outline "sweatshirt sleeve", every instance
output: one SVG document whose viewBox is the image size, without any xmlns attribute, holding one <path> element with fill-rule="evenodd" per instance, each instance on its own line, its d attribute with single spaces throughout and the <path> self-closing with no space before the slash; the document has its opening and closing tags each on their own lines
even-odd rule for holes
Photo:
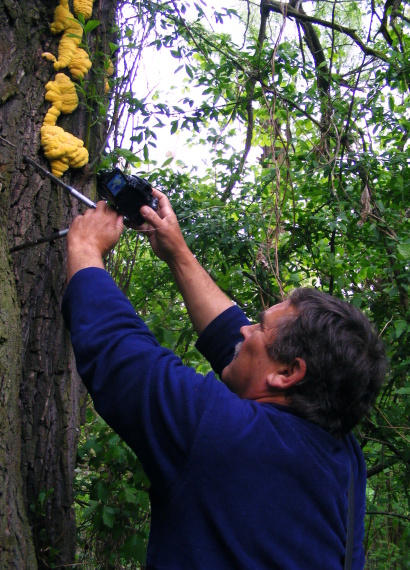
<svg viewBox="0 0 410 570">
<path fill-rule="evenodd" d="M 196 373 L 194 369 L 183 365 L 180 359 L 171 351 L 161 346 L 145 324 L 136 314 L 130 302 L 119 290 L 107 272 L 97 268 L 87 268 L 76 273 L 70 281 L 63 299 L 63 315 L 71 336 L 78 371 L 94 402 L 96 410 L 138 455 L 156 493 L 166 493 L 183 469 L 191 448 L 200 421 L 206 407 L 217 391 L 226 387 L 217 381 L 213 373 L 203 376 Z"/>
<path fill-rule="evenodd" d="M 242 326 L 246 326 L 251 324 L 242 311 L 238 306 L 234 305 L 223 312 L 210 323 L 204 330 L 196 343 L 196 347 L 201 353 L 210 363 L 214 371 L 220 376 L 224 368 L 232 361 L 236 345 L 243 340 L 240 330 Z"/>
</svg>

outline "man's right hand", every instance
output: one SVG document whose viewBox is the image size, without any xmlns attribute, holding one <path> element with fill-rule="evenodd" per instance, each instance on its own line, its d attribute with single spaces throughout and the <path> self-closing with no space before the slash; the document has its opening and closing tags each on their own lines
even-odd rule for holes
<svg viewBox="0 0 410 570">
<path fill-rule="evenodd" d="M 147 206 L 142 206 L 139 213 L 145 218 L 145 223 L 139 227 L 139 231 L 143 232 L 147 235 L 154 253 L 162 260 L 171 265 L 179 256 L 189 251 L 182 234 L 175 214 L 167 197 L 158 190 L 153 189 L 153 196 L 159 200 L 157 212 Z"/>
</svg>

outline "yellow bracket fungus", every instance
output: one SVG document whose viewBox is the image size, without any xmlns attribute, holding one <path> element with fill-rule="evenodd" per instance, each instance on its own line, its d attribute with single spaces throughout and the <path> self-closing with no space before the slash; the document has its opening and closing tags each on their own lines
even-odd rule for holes
<svg viewBox="0 0 410 570">
<path fill-rule="evenodd" d="M 92 65 L 92 63 L 86 51 L 81 48 L 77 48 L 76 52 L 74 54 L 68 67 L 74 79 L 83 79 L 90 69 Z"/>
<path fill-rule="evenodd" d="M 107 77 L 105 79 L 105 85 L 104 92 L 107 93 L 109 92 L 110 86 L 108 81 L 108 77 L 112 76 L 115 69 L 112 60 L 109 59 L 107 64 L 105 66 L 105 73 Z"/>
<path fill-rule="evenodd" d="M 112 76 L 114 72 L 114 65 L 111 59 L 108 59 L 108 62 L 106 66 L 105 73 L 106 71 L 107 76 Z"/>
<path fill-rule="evenodd" d="M 41 130 L 41 143 L 43 147 L 46 158 L 50 161 L 52 173 L 56 176 L 60 177 L 69 167 L 80 168 L 88 163 L 88 152 L 81 140 L 71 134 L 66 132 L 60 127 L 56 126 L 57 119 L 61 113 L 67 114 L 73 112 L 77 107 L 79 102 L 75 86 L 68 76 L 63 73 L 58 73 L 53 81 L 47 82 L 45 99 L 53 104 L 52 105 L 45 117 Z"/>
<path fill-rule="evenodd" d="M 68 114 L 74 111 L 77 107 L 79 102 L 75 86 L 68 76 L 63 73 L 58 73 L 53 81 L 50 81 L 45 85 L 46 91 L 45 99 L 53 104 L 52 106 L 48 111 L 45 117 L 43 124 L 54 125 L 56 124 L 57 119 L 61 113 Z"/>
<path fill-rule="evenodd" d="M 60 177 L 69 167 L 80 168 L 87 164 L 89 158 L 88 151 L 81 140 L 56 125 L 57 119 L 61 113 L 68 114 L 75 110 L 79 103 L 75 85 L 65 73 L 57 73 L 54 81 L 47 82 L 45 99 L 52 104 L 45 117 L 41 130 L 41 142 L 46 158 L 50 161 L 51 171 L 55 176 Z M 82 38 L 83 28 L 70 11 L 68 0 L 61 0 L 54 13 L 54 20 L 50 26 L 50 30 L 54 35 L 63 32 L 58 48 L 58 59 L 52 54 L 48 52 L 41 54 L 48 60 L 54 62 L 54 69 L 57 71 L 68 66 L 74 79 L 82 79 L 92 66 L 91 62 L 86 52 L 79 47 Z M 94 0 L 74 0 L 74 10 L 76 14 L 82 14 L 85 19 L 90 18 Z"/>
<path fill-rule="evenodd" d="M 89 156 L 86 148 L 84 148 L 84 142 L 71 134 L 66 132 L 59 126 L 43 124 L 41 128 L 41 142 L 46 157 L 50 162 L 52 173 L 59 178 L 69 167 L 76 168 L 80 168 L 87 164 Z"/>
<path fill-rule="evenodd" d="M 90 18 L 92 14 L 93 4 L 94 0 L 74 0 L 73 5 L 75 15 L 81 14 L 83 15 L 85 20 L 89 19 Z"/>
<path fill-rule="evenodd" d="M 74 54 L 82 39 L 83 29 L 79 22 L 75 19 L 68 6 L 68 0 L 60 0 L 60 4 L 56 8 L 54 14 L 54 20 L 50 27 L 51 32 L 54 34 L 64 32 L 58 47 L 58 59 L 52 54 L 48 52 L 41 54 L 47 59 L 54 62 L 54 69 L 57 71 L 68 66 Z"/>
</svg>

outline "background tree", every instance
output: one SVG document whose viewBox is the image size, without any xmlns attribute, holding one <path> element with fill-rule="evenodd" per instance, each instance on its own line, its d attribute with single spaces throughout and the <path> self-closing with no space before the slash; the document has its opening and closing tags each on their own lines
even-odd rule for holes
<svg viewBox="0 0 410 570">
<path fill-rule="evenodd" d="M 8 248 L 67 226 L 79 210 L 78 204 L 23 162 L 23 155 L 28 155 L 49 168 L 40 151 L 40 128 L 49 104 L 44 101 L 45 85 L 54 75 L 53 67 L 40 56 L 45 51 L 57 52 L 58 38 L 53 38 L 49 28 L 57 3 L 34 1 L 23 2 L 0 1 L 0 92 L 1 166 L 0 171 L 1 229 L 0 252 L 2 277 L 0 283 L 1 321 L 0 473 L 0 567 L 5 568 L 31 568 L 67 564 L 74 561 L 76 542 L 75 520 L 73 506 L 73 481 L 81 406 L 85 395 L 77 375 L 68 337 L 63 325 L 60 306 L 65 284 L 65 246 L 62 240 L 49 245 L 8 254 Z M 92 158 L 101 146 L 105 126 L 96 120 L 95 108 L 84 106 L 58 124 L 82 139 L 86 138 Z M 114 19 L 116 1 L 108 1 L 96 7 L 96 15 L 104 25 L 105 32 L 90 40 L 90 48 L 98 58 L 109 50 L 107 33 Z M 86 170 L 80 173 L 66 174 L 64 179 L 86 193 L 91 192 L 92 182 Z"/>
</svg>

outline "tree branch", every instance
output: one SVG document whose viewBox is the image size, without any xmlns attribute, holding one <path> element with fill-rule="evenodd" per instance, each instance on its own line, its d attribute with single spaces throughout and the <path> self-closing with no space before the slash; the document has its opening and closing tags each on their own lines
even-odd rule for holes
<svg viewBox="0 0 410 570">
<path fill-rule="evenodd" d="M 296 10 L 289 5 L 291 4 L 284 4 L 287 8 L 286 13 L 288 17 L 293 18 L 300 22 L 307 22 L 325 27 L 337 31 L 350 37 L 359 48 L 367 55 L 376 57 L 384 61 L 388 61 L 388 57 L 382 53 L 367 46 L 359 37 L 355 29 L 350 28 L 315 17 L 306 14 Z M 280 3 L 273 0 L 262 0 L 261 5 L 261 12 L 270 13 L 268 12 L 283 13 L 283 4 Z"/>
<path fill-rule="evenodd" d="M 392 513 L 379 511 L 366 511 L 366 515 L 380 515 L 402 519 L 408 521 L 410 521 L 410 517 L 396 513 Z"/>
<path fill-rule="evenodd" d="M 317 33 L 311 23 L 303 19 L 300 23 L 305 35 L 305 40 L 314 60 L 317 73 L 317 86 L 323 95 L 327 95 L 329 90 L 330 82 L 329 83 L 330 74 L 325 55 Z M 288 6 L 288 11 L 290 9 L 296 13 L 306 16 L 302 6 L 297 0 L 291 0 Z"/>
<path fill-rule="evenodd" d="M 389 9 L 393 6 L 394 0 L 387 0 L 385 4 L 384 10 L 383 17 L 381 21 L 380 31 L 388 45 L 391 46 L 393 45 L 393 40 L 390 35 L 387 28 L 387 13 Z"/>
<path fill-rule="evenodd" d="M 247 131 L 244 151 L 238 166 L 232 174 L 225 190 L 221 198 L 222 202 L 226 202 L 230 196 L 233 189 L 240 176 L 250 150 L 252 141 L 254 120 L 253 109 L 253 97 L 256 83 L 258 78 L 258 74 L 251 74 L 248 84 L 247 97 L 248 101 L 246 106 L 247 118 Z M 257 60 L 257 56 L 261 53 L 263 44 L 266 36 L 266 26 L 269 13 L 262 10 L 263 1 L 261 4 L 261 19 L 255 54 L 255 60 Z"/>
<path fill-rule="evenodd" d="M 372 467 L 367 470 L 367 479 L 368 479 L 380 473 L 386 469 L 400 462 L 400 460 L 396 457 L 392 457 L 387 459 L 383 459 L 380 463 Z"/>
</svg>

